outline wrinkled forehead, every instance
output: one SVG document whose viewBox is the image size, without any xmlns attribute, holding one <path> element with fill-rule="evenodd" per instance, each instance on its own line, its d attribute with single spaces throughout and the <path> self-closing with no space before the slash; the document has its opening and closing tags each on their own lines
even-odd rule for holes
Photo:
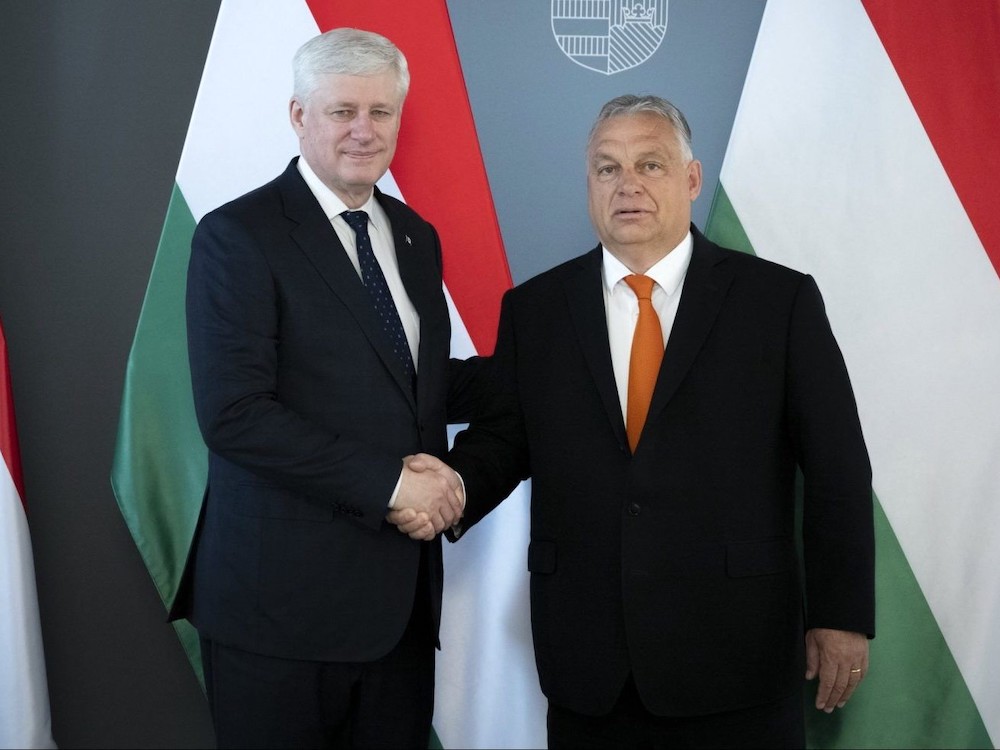
<svg viewBox="0 0 1000 750">
<path fill-rule="evenodd" d="M 365 104 L 376 102 L 399 107 L 402 103 L 402 97 L 399 89 L 397 76 L 389 69 L 374 73 L 361 75 L 338 73 L 325 73 L 317 76 L 309 98 L 324 102 L 339 102 Z"/>
<path fill-rule="evenodd" d="M 679 138 L 669 120 L 653 113 L 640 113 L 615 116 L 601 122 L 595 127 L 588 145 L 588 159 L 592 160 L 604 156 L 615 156 L 623 153 L 654 152 L 676 155 L 679 150 Z"/>
</svg>

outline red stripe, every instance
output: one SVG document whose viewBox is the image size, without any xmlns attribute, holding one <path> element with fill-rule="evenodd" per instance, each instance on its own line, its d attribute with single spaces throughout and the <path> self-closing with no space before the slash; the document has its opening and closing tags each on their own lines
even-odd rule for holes
<svg viewBox="0 0 1000 750">
<path fill-rule="evenodd" d="M 1 320 L 0 323 L 0 452 L 8 468 L 19 496 L 24 505 L 23 477 L 16 431 L 11 382 L 8 365 L 6 341 Z"/>
<path fill-rule="evenodd" d="M 996 270 L 1000 274 L 1000 209 L 996 206 L 1000 192 L 1000 3 L 996 0 L 878 0 L 864 0 L 864 6 L 941 161 Z"/>
<path fill-rule="evenodd" d="M 486 354 L 493 352 L 501 295 L 512 283 L 445 0 L 306 0 L 320 30 L 349 25 L 381 33 L 397 44 L 407 57 L 412 83 L 405 106 L 399 144 L 391 170 L 407 202 L 438 228 L 443 244 L 445 282 L 478 352 Z"/>
</svg>

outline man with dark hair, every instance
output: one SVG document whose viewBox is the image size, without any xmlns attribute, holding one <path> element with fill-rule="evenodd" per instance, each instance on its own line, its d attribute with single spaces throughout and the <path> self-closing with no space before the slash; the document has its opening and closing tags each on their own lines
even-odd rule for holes
<svg viewBox="0 0 1000 750">
<path fill-rule="evenodd" d="M 803 747 L 803 678 L 820 677 L 815 706 L 826 712 L 845 705 L 868 670 L 868 639 L 874 635 L 874 546 L 870 464 L 845 363 L 831 330 L 817 286 L 811 276 L 712 244 L 691 223 L 691 204 L 702 188 L 701 164 L 692 156 L 689 126 L 677 107 L 655 96 L 621 96 L 605 104 L 591 132 L 587 153 L 589 213 L 601 245 L 509 291 L 504 297 L 496 353 L 496 390 L 445 459 L 463 478 L 468 505 L 451 538 L 463 536 L 523 479 L 532 478 L 530 568 L 533 641 L 541 687 L 548 700 L 549 747 Z M 422 513 L 402 509 L 393 513 L 402 531 L 424 539 L 435 532 Z M 804 594 L 796 543 L 796 474 L 804 475 L 801 539 L 804 555 Z M 421 454 L 408 463 L 414 469 L 441 469 L 441 460 Z"/>
</svg>

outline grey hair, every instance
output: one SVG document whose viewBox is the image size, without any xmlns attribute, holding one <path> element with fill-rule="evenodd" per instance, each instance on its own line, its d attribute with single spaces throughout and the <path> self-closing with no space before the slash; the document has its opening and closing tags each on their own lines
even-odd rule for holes
<svg viewBox="0 0 1000 750">
<path fill-rule="evenodd" d="M 400 103 L 404 100 L 408 91 L 410 79 L 406 57 L 388 38 L 376 33 L 353 28 L 336 28 L 311 38 L 298 49 L 293 58 L 293 96 L 304 103 L 320 87 L 322 77 L 331 74 L 363 76 L 376 75 L 388 71 L 395 72 Z"/>
<path fill-rule="evenodd" d="M 652 95 L 637 95 L 627 94 L 616 97 L 603 105 L 590 131 L 587 146 L 589 152 L 594 135 L 600 125 L 613 117 L 637 115 L 643 113 L 650 113 L 662 117 L 671 124 L 676 135 L 681 152 L 686 160 L 690 161 L 693 157 L 691 130 L 683 113 L 668 100 Z"/>
</svg>

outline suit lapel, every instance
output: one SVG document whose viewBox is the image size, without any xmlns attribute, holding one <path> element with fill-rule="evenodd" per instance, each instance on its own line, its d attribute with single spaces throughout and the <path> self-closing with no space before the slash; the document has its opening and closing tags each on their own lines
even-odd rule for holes
<svg viewBox="0 0 1000 750">
<path fill-rule="evenodd" d="M 418 315 L 420 324 L 420 334 L 417 358 L 418 372 L 425 376 L 417 378 L 418 394 L 438 376 L 439 361 L 433 353 L 450 350 L 450 341 L 446 340 L 450 334 L 450 325 L 446 309 L 442 310 L 442 286 L 439 251 L 434 247 L 426 247 L 426 240 L 421 240 L 427 231 L 415 231 L 410 225 L 413 219 L 394 202 L 380 199 L 381 193 L 376 187 L 376 196 L 390 221 L 400 276 L 406 292 Z"/>
<path fill-rule="evenodd" d="M 725 298 L 733 277 L 733 264 L 725 263 L 725 256 L 718 247 L 706 239 L 696 228 L 692 227 L 694 242 L 690 264 L 684 280 L 682 295 L 650 406 L 648 418 L 652 418 L 662 410 L 673 396 L 692 365 L 712 327 Z"/>
<path fill-rule="evenodd" d="M 278 182 L 284 198 L 286 215 L 296 224 L 290 232 L 291 238 L 306 256 L 331 290 L 345 305 L 415 410 L 414 395 L 377 315 L 369 295 L 330 222 L 299 173 L 294 159 Z"/>
<path fill-rule="evenodd" d="M 602 289 L 602 252 L 600 246 L 578 259 L 565 282 L 568 304 L 578 341 L 616 437 L 623 445 L 628 443 L 614 374 L 608 338 L 607 320 Z"/>
</svg>

